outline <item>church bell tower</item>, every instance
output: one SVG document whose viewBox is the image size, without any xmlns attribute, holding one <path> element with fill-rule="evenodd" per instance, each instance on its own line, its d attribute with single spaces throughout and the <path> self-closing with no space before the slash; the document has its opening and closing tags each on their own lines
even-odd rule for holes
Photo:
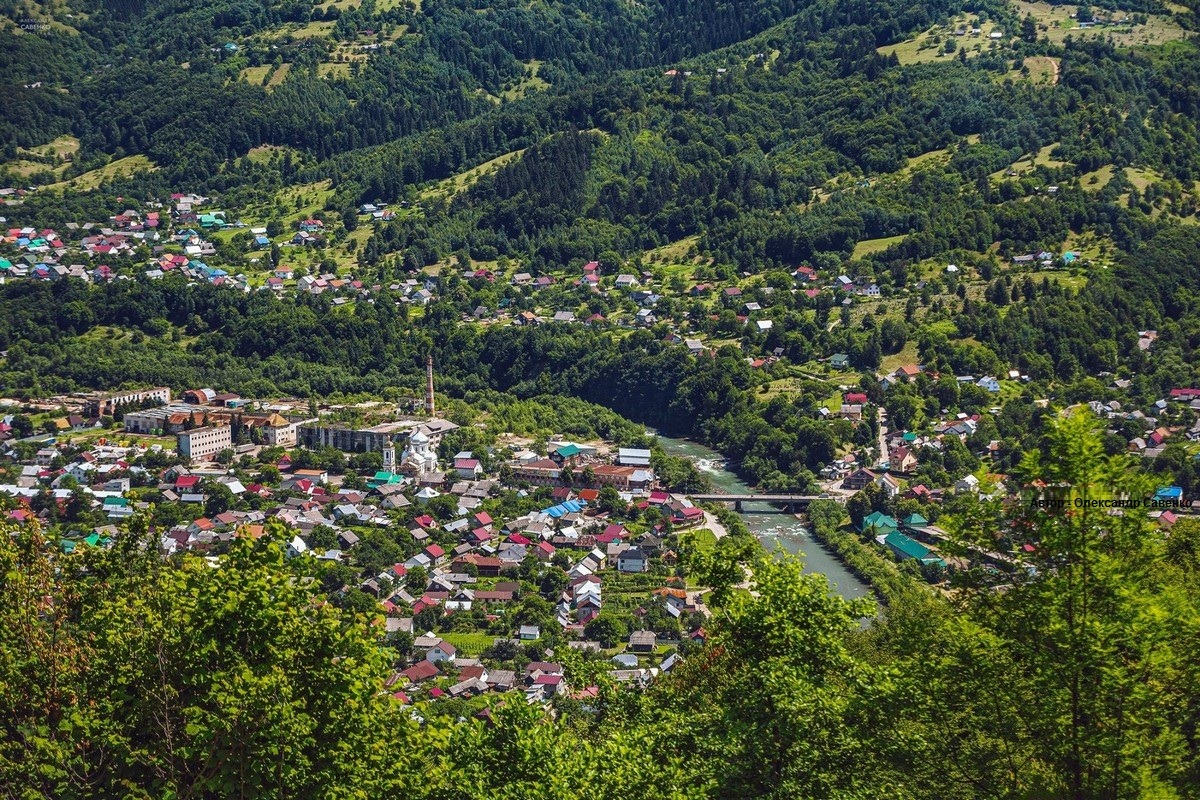
<svg viewBox="0 0 1200 800">
<path fill-rule="evenodd" d="M 425 402 L 425 413 L 431 417 L 435 415 L 434 381 L 433 364 L 433 358 L 430 354 L 427 358 L 426 371 L 426 376 L 427 380 Z"/>
<path fill-rule="evenodd" d="M 382 466 L 383 470 L 389 473 L 394 473 L 396 468 L 396 451 L 394 442 L 388 438 L 382 449 Z"/>
</svg>

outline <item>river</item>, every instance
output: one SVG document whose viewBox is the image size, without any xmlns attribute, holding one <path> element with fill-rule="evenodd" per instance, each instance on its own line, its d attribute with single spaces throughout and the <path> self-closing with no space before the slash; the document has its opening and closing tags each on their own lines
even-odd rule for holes
<svg viewBox="0 0 1200 800">
<path fill-rule="evenodd" d="M 819 542 L 810 536 L 806 528 L 795 517 L 765 503 L 744 503 L 741 516 L 748 527 L 762 542 L 767 549 L 773 551 L 777 546 L 787 552 L 804 556 L 804 572 L 824 574 L 834 592 L 848 599 L 852 599 L 872 595 L 869 586 L 857 578 L 831 553 Z M 723 457 L 715 451 L 692 441 L 659 436 L 658 440 L 666 454 L 691 459 L 700 470 L 707 475 L 715 489 L 729 493 L 751 491 L 750 487 L 734 474 L 723 468 Z"/>
</svg>

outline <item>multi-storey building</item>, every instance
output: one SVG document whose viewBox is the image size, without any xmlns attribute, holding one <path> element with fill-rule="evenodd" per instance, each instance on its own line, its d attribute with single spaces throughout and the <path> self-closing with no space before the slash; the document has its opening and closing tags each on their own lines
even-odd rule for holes
<svg viewBox="0 0 1200 800">
<path fill-rule="evenodd" d="M 199 428 L 182 432 L 177 435 L 177 447 L 179 454 L 193 461 L 198 461 L 208 459 L 225 449 L 233 448 L 232 433 L 230 426 L 215 426 Z"/>
</svg>

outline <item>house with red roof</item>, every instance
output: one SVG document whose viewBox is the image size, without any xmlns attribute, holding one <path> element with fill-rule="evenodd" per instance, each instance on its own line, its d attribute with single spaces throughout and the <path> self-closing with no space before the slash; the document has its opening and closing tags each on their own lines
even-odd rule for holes
<svg viewBox="0 0 1200 800">
<path fill-rule="evenodd" d="M 434 663 L 427 660 L 422 660 L 407 669 L 400 672 L 402 676 L 412 683 L 419 683 L 436 677 L 441 674 L 440 671 Z"/>
<path fill-rule="evenodd" d="M 701 508 L 692 506 L 675 509 L 672 513 L 672 523 L 677 526 L 681 527 L 685 527 L 698 524 L 704 520 L 704 512 Z"/>
<path fill-rule="evenodd" d="M 932 493 L 923 483 L 909 488 L 903 495 L 904 499 L 912 499 L 927 500 L 932 499 Z"/>
</svg>

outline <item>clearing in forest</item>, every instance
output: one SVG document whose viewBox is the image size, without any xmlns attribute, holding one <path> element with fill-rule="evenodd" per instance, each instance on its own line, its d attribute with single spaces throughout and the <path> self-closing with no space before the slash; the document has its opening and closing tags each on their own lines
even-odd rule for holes
<svg viewBox="0 0 1200 800">
<path fill-rule="evenodd" d="M 1133 24 L 1135 13 L 1120 11 L 1106 12 L 1101 9 L 1095 9 L 1096 22 L 1081 24 L 1076 18 L 1078 7 L 1070 5 L 1052 5 L 1046 2 L 1027 2 L 1019 0 L 1013 4 L 1020 19 L 1031 14 L 1038 25 L 1039 36 L 1059 45 L 1069 36 L 1076 38 L 1087 37 L 1111 38 L 1115 46 L 1157 45 L 1185 38 L 1186 32 L 1168 15 L 1138 15 L 1138 19 L 1145 18 L 1145 24 Z"/>
<path fill-rule="evenodd" d="M 856 244 L 852 254 L 852 259 L 856 260 L 875 253 L 882 252 L 892 245 L 900 242 L 905 239 L 905 234 L 895 236 L 864 240 L 860 241 Z"/>
<path fill-rule="evenodd" d="M 1002 46 L 1012 37 L 1003 28 L 992 22 L 982 22 L 967 15 L 961 15 L 946 25 L 932 27 L 907 40 L 878 48 L 878 52 L 885 56 L 895 54 L 902 65 L 939 62 L 948 63 L 959 56 L 959 52 L 965 52 L 968 58 Z M 1000 38 L 992 38 L 992 33 L 998 33 Z"/>
<path fill-rule="evenodd" d="M 1043 146 L 1036 154 L 1024 156 L 1006 169 L 1000 170 L 991 174 L 990 178 L 995 181 L 1002 180 L 1006 178 L 1017 177 L 1032 171 L 1037 167 L 1042 166 L 1050 168 L 1069 166 L 1069 162 L 1061 161 L 1052 157 L 1052 153 L 1060 144 L 1056 142 Z"/>
<path fill-rule="evenodd" d="M 1025 58 L 1023 63 L 1027 74 L 1024 78 L 1035 85 L 1052 86 L 1058 84 L 1060 77 L 1060 64 L 1059 59 L 1045 56 L 1031 56 Z"/>
<path fill-rule="evenodd" d="M 341 79 L 348 78 L 351 73 L 351 64 L 343 62 L 322 62 L 317 65 L 317 73 L 318 77 L 330 79 Z"/>
<path fill-rule="evenodd" d="M 23 178 L 50 170 L 58 179 L 70 164 L 79 148 L 79 139 L 65 134 L 48 143 L 29 148 L 17 148 L 17 157 L 11 161 L 0 164 L 0 171 L 7 171 L 18 177 Z M 62 163 L 54 164 L 45 162 L 40 159 L 54 157 L 63 159 Z"/>
<path fill-rule="evenodd" d="M 516 83 L 503 91 L 502 96 L 510 101 L 520 99 L 533 92 L 542 91 L 549 88 L 552 85 L 539 76 L 541 62 L 536 59 L 525 63 L 525 75 Z"/>
<path fill-rule="evenodd" d="M 698 254 L 690 258 L 688 254 L 697 246 L 699 235 L 692 235 L 665 245 L 645 251 L 645 261 L 657 261 L 667 263 L 679 263 L 698 260 L 700 258 Z"/>
<path fill-rule="evenodd" d="M 288 23 L 272 30 L 264 32 L 264 36 L 269 39 L 283 39 L 290 36 L 292 39 L 325 38 L 330 36 L 335 26 L 335 22 L 312 21 L 302 26 L 297 23 Z"/>
<path fill-rule="evenodd" d="M 97 188 L 103 184 L 118 178 L 130 176 L 137 172 L 146 171 L 154 171 L 159 168 L 145 155 L 135 155 L 115 160 L 104 166 L 87 172 L 69 180 L 53 184 L 49 188 L 71 188 L 77 190 L 87 190 Z"/>
<path fill-rule="evenodd" d="M 240 71 L 239 78 L 252 85 L 261 86 L 269 73 L 272 65 L 259 65 L 261 66 L 246 67 Z"/>
<path fill-rule="evenodd" d="M 420 193 L 420 199 L 425 200 L 442 197 L 448 199 L 468 189 L 482 176 L 494 172 L 504 165 L 518 158 L 526 151 L 522 148 L 505 154 L 446 179 L 437 182 Z"/>
</svg>

